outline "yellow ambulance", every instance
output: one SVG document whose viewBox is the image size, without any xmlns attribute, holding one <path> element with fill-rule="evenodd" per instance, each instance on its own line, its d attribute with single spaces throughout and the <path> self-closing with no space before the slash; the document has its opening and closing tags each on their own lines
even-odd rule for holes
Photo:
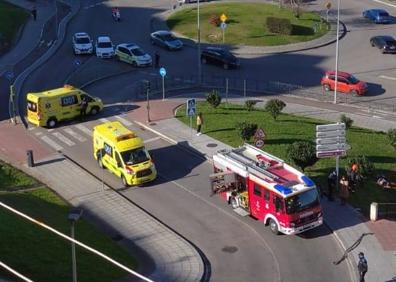
<svg viewBox="0 0 396 282">
<path fill-rule="evenodd" d="M 93 147 L 94 157 L 97 161 L 100 168 L 106 168 L 111 172 L 122 179 L 124 186 L 139 185 L 153 180 L 156 178 L 157 174 L 156 168 L 150 155 L 144 146 L 143 140 L 134 133 L 116 120 L 115 122 L 107 122 L 94 127 L 93 136 Z"/>
<path fill-rule="evenodd" d="M 95 115 L 104 108 L 101 99 L 91 96 L 79 89 L 69 85 L 65 85 L 64 87 L 59 88 L 36 93 L 27 93 L 27 118 L 29 122 L 37 126 L 45 126 L 49 128 L 55 127 L 60 121 L 67 120 L 80 116 L 81 100 L 84 99 L 87 101 L 87 105 L 86 114 Z"/>
</svg>

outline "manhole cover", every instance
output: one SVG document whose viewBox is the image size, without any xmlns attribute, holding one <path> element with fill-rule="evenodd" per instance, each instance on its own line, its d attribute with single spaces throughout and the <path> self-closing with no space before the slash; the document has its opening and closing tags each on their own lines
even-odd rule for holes
<svg viewBox="0 0 396 282">
<path fill-rule="evenodd" d="M 238 248 L 234 246 L 226 246 L 222 248 L 222 251 L 225 252 L 229 253 L 233 253 L 237 252 Z"/>
<path fill-rule="evenodd" d="M 118 234 L 116 234 L 116 235 L 112 237 L 112 241 L 113 240 L 117 242 L 120 241 L 124 239 L 122 235 Z"/>
<path fill-rule="evenodd" d="M 216 147 L 219 146 L 215 143 L 208 143 L 206 146 L 210 148 Z"/>
</svg>

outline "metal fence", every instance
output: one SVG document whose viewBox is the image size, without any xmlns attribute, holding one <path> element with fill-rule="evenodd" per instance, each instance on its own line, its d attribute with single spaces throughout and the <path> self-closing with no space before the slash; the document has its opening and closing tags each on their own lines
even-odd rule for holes
<svg viewBox="0 0 396 282">
<path fill-rule="evenodd" d="M 237 77 L 228 77 L 213 75 L 208 75 L 202 76 L 201 81 L 197 75 L 187 75 L 183 76 L 166 76 L 164 80 L 166 92 L 191 88 L 203 91 L 214 89 L 218 90 L 222 93 L 226 93 L 251 96 L 264 95 L 292 95 L 297 97 L 308 98 L 320 101 L 329 102 L 333 102 L 334 99 L 333 92 L 325 92 L 321 86 L 306 87 L 302 85 L 293 84 L 285 82 L 275 81 L 270 81 L 251 79 L 245 79 Z M 343 93 L 338 93 L 336 102 L 351 105 L 355 105 L 366 108 L 368 112 L 383 111 L 396 113 L 396 98 L 390 99 L 386 102 L 381 103 L 376 99 L 370 96 L 361 96 L 357 97 Z M 162 91 L 162 78 L 150 78 L 151 95 L 161 95 Z M 137 82 L 134 89 L 136 96 L 141 98 L 145 97 L 144 86 L 142 82 Z"/>
<path fill-rule="evenodd" d="M 378 203 L 378 218 L 389 219 L 396 219 L 396 203 Z"/>
</svg>

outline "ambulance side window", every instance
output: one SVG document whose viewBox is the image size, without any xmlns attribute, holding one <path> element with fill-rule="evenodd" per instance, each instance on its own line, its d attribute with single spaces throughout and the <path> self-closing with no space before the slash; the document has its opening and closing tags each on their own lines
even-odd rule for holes
<svg viewBox="0 0 396 282">
<path fill-rule="evenodd" d="M 104 144 L 104 148 L 105 154 L 106 154 L 111 157 L 113 157 L 113 150 L 111 146 L 105 143 Z"/>
<path fill-rule="evenodd" d="M 116 152 L 115 155 L 115 157 L 117 164 L 118 167 L 122 167 L 122 162 L 118 152 Z"/>
<path fill-rule="evenodd" d="M 78 103 L 78 100 L 76 95 L 71 95 L 63 97 L 61 99 L 61 105 L 64 106 L 68 106 L 73 105 Z"/>
<path fill-rule="evenodd" d="M 270 192 L 268 190 L 264 189 L 264 198 L 265 202 L 269 202 L 270 198 Z"/>
<path fill-rule="evenodd" d="M 254 185 L 254 189 L 253 191 L 254 195 L 261 197 L 261 189 L 259 185 L 255 184 Z"/>
</svg>

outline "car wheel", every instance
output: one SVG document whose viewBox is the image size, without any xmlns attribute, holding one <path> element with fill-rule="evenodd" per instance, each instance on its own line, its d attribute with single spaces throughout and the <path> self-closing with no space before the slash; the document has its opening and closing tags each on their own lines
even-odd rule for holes
<svg viewBox="0 0 396 282">
<path fill-rule="evenodd" d="M 229 65 L 226 63 L 224 63 L 223 66 L 224 69 L 227 70 L 229 69 Z"/>
<path fill-rule="evenodd" d="M 98 114 L 99 110 L 99 108 L 97 107 L 93 107 L 90 112 L 91 115 L 95 115 Z"/>
<path fill-rule="evenodd" d="M 56 118 L 50 118 L 49 120 L 48 118 L 47 125 L 48 128 L 52 128 L 56 127 L 57 123 L 57 122 Z"/>
<path fill-rule="evenodd" d="M 350 94 L 355 97 L 359 96 L 357 91 L 356 90 L 352 90 L 351 92 L 350 90 Z"/>
<path fill-rule="evenodd" d="M 269 220 L 269 225 L 271 232 L 275 234 L 276 235 L 280 234 L 279 233 L 279 229 L 277 223 L 272 219 Z"/>
<path fill-rule="evenodd" d="M 371 41 L 370 40 L 371 47 L 374 47 L 375 46 L 373 42 Z"/>
<path fill-rule="evenodd" d="M 124 175 L 121 175 L 121 179 L 124 186 L 125 187 L 129 187 L 129 184 L 128 184 Z"/>
<path fill-rule="evenodd" d="M 204 64 L 207 64 L 207 62 L 206 58 L 201 58 L 201 62 Z"/>
<path fill-rule="evenodd" d="M 331 89 L 329 84 L 325 84 L 324 83 L 323 88 L 325 91 L 330 91 Z"/>
</svg>

